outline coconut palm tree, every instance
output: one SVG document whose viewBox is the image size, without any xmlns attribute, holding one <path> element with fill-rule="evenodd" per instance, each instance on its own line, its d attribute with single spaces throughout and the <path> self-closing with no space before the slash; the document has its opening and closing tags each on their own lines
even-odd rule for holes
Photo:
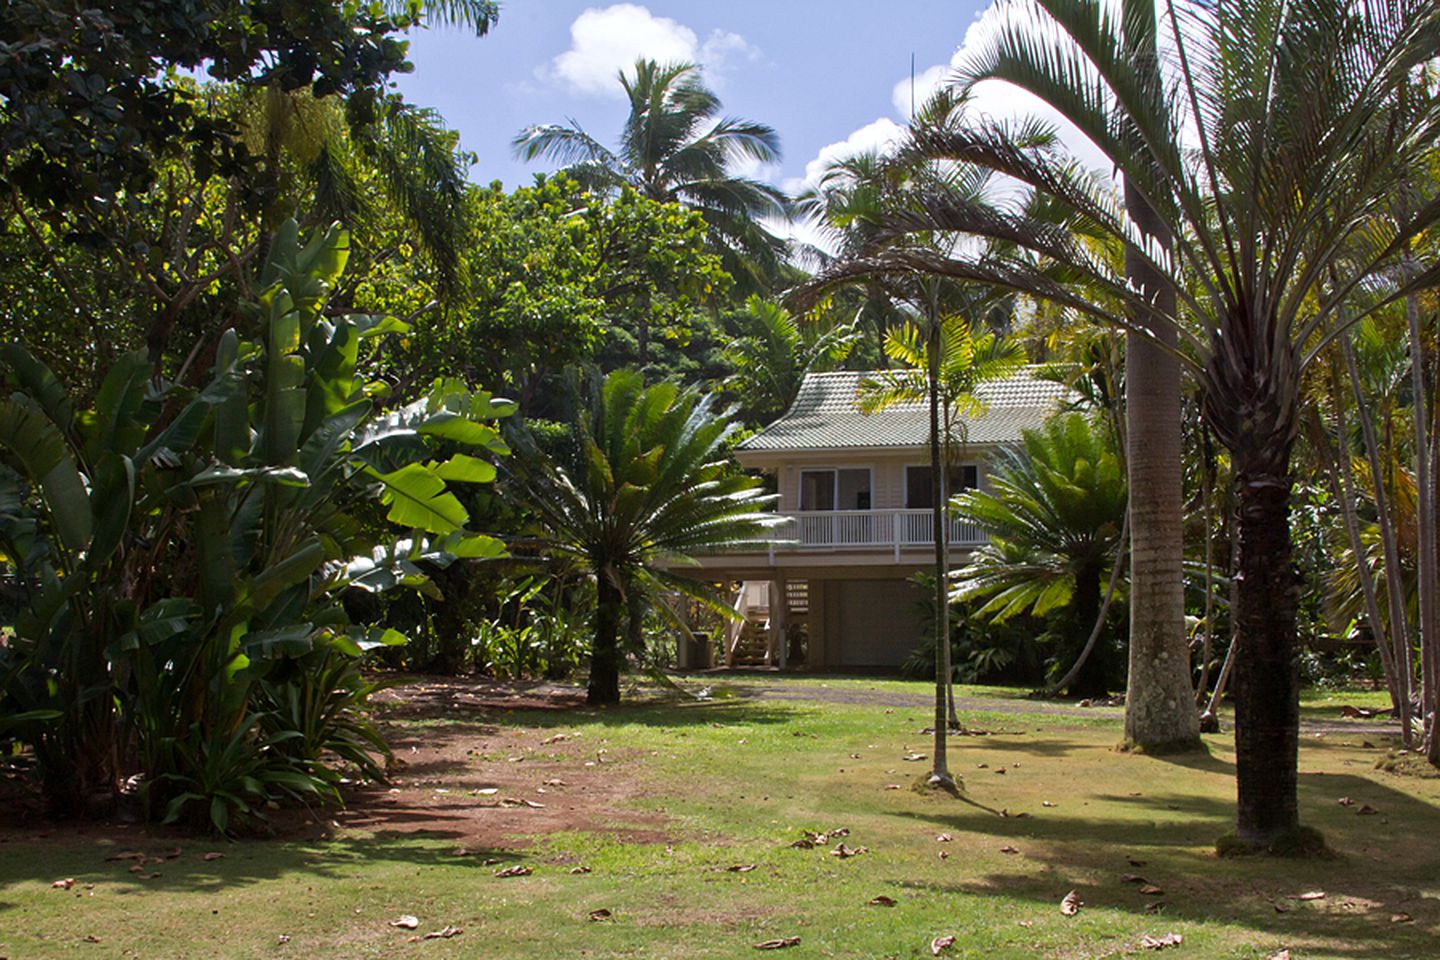
<svg viewBox="0 0 1440 960">
<path fill-rule="evenodd" d="M 1083 646 L 1101 611 L 1102 577 L 1116 557 L 1127 506 L 1125 466 L 1108 439 L 1080 413 L 1056 416 L 1040 430 L 1023 430 L 1021 447 L 1003 451 L 989 473 L 989 490 L 960 492 L 951 502 L 956 514 L 982 527 L 990 536 L 990 542 L 976 551 L 968 565 L 955 574 L 953 600 L 987 599 L 977 612 L 1000 622 L 1023 612 L 1037 616 L 1068 606 L 1074 646 Z M 1103 696 L 1105 681 L 1096 658 L 1088 658 L 1071 693 Z"/>
<path fill-rule="evenodd" d="M 1061 304 L 1147 337 L 1162 329 L 1175 332 L 1175 350 L 1202 387 L 1205 421 L 1232 456 L 1239 534 L 1236 656 L 1237 838 L 1244 846 L 1276 848 L 1301 837 L 1297 804 L 1298 706 L 1296 599 L 1289 532 L 1290 456 L 1299 426 L 1301 374 L 1352 322 L 1411 293 L 1440 284 L 1440 264 L 1392 271 L 1411 239 L 1440 220 L 1437 190 L 1421 190 L 1406 214 L 1375 228 L 1374 212 L 1440 134 L 1440 99 L 1408 104 L 1400 124 L 1400 94 L 1415 69 L 1440 54 L 1440 7 L 1415 0 L 1377 0 L 1360 5 L 1306 0 L 1185 0 L 1166 6 L 1174 75 L 1158 86 L 1142 76 L 1104 5 L 1086 0 L 1034 0 L 1009 6 L 1010 17 L 964 72 L 966 79 L 1001 78 L 1059 104 L 1157 211 L 1175 244 L 1169 256 L 1133 226 L 1115 200 L 1054 149 L 1026 147 L 1008 124 L 986 121 L 917 131 L 911 150 L 923 159 L 987 164 L 1070 209 L 1073 229 L 1119 240 L 1177 295 L 1174 308 L 1133 284 L 1072 230 L 993 204 L 966 202 L 938 191 L 916 200 L 923 213 L 892 218 L 894 229 L 1002 238 L 1031 257 L 894 246 L 831 268 L 820 283 L 913 271 L 1001 285 Z M 1083 288 L 1058 281 L 1060 270 L 1086 283 Z M 1034 257 L 1054 267 L 1042 273 Z"/>
<path fill-rule="evenodd" d="M 619 639 L 627 613 L 635 623 L 646 598 L 676 592 L 704 603 L 723 615 L 728 609 L 725 598 L 710 586 L 672 571 L 695 554 L 762 540 L 779 519 L 761 510 L 774 500 L 728 459 L 728 442 L 738 425 L 714 406 L 714 394 L 701 398 L 668 382 L 646 387 L 638 372 L 621 370 L 591 384 L 587 405 L 576 413 L 567 452 L 552 461 L 531 445 L 515 478 L 520 493 L 537 521 L 538 535 L 533 545 L 543 554 L 576 561 L 594 577 L 597 599 L 588 693 L 591 705 L 620 702 L 620 674 L 625 654 Z"/>
<path fill-rule="evenodd" d="M 721 116 L 721 102 L 703 82 L 699 66 L 691 63 L 661 63 L 643 58 L 636 61 L 632 73 L 620 72 L 619 79 L 629 103 L 629 113 L 614 151 L 574 124 L 536 124 L 521 131 L 512 141 L 517 155 L 527 160 L 546 159 L 560 163 L 568 174 L 598 192 L 612 192 L 628 186 L 654 201 L 680 203 L 703 213 L 718 249 L 727 254 L 727 269 L 757 276 L 777 268 L 785 244 L 761 226 L 762 219 L 787 217 L 789 202 L 782 190 L 732 171 L 737 160 L 772 164 L 780 158 L 779 138 L 773 129 L 757 122 Z"/>
</svg>

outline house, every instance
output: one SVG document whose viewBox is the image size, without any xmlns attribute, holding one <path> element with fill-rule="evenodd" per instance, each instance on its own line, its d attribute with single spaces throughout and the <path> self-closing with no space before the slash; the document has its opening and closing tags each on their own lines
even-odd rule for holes
<svg viewBox="0 0 1440 960">
<path fill-rule="evenodd" d="M 769 427 L 740 443 L 735 452 L 742 466 L 770 474 L 778 488 L 780 514 L 786 518 L 777 544 L 697 557 L 700 566 L 674 572 L 737 584 L 735 607 L 741 617 L 726 639 L 727 663 L 804 664 L 808 669 L 897 667 L 916 649 L 926 629 L 925 597 L 910 579 L 933 563 L 928 406 L 923 402 L 904 402 L 873 413 L 861 413 L 856 400 L 866 372 L 808 374 L 789 410 Z M 985 484 L 986 461 L 998 447 L 1018 443 L 1023 429 L 1038 427 L 1070 397 L 1065 386 L 1037 378 L 1029 367 L 1013 377 L 983 385 L 978 392 L 987 412 L 965 422 L 964 441 L 951 475 L 951 491 Z M 952 563 L 962 562 L 985 537 L 977 528 L 952 519 L 948 524 Z"/>
</svg>

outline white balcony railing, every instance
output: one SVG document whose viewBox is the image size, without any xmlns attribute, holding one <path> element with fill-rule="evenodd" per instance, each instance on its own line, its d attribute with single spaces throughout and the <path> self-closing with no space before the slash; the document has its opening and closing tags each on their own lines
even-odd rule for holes
<svg viewBox="0 0 1440 960">
<path fill-rule="evenodd" d="M 786 521 L 775 532 L 779 550 L 814 550 L 891 549 L 898 554 L 901 549 L 933 546 L 932 512 L 925 509 L 901 510 L 812 511 L 781 514 Z M 976 526 L 951 518 L 949 522 L 949 542 L 955 548 L 970 548 L 985 542 L 986 537 Z"/>
</svg>

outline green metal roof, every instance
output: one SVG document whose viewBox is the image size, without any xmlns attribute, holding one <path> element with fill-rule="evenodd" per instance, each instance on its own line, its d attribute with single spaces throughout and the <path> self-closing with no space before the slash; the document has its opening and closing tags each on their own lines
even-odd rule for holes
<svg viewBox="0 0 1440 960">
<path fill-rule="evenodd" d="M 898 403 L 874 413 L 861 413 L 856 402 L 861 382 L 876 373 L 847 371 L 807 375 L 790 409 L 782 417 L 738 446 L 739 451 L 764 451 L 922 447 L 928 444 L 928 407 L 924 401 Z M 1035 378 L 1031 367 L 1013 377 L 987 383 L 978 388 L 977 395 L 988 407 L 984 415 L 966 421 L 965 442 L 991 444 L 1019 442 L 1022 430 L 1039 427 L 1074 395 L 1063 385 Z"/>
</svg>

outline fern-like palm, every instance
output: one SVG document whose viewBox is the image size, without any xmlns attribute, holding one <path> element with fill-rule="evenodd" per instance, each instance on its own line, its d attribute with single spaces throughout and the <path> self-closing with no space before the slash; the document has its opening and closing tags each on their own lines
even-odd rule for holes
<svg viewBox="0 0 1440 960">
<path fill-rule="evenodd" d="M 953 512 L 987 531 L 991 539 L 953 576 L 953 600 L 985 599 L 978 612 L 1000 622 L 1025 612 L 1039 617 L 1057 608 L 1070 606 L 1077 648 L 1083 644 L 1100 608 L 1102 576 L 1116 555 L 1127 502 L 1125 467 L 1105 435 L 1082 415 L 1073 413 L 1053 418 L 1042 430 L 1024 430 L 1022 446 L 1002 452 L 989 475 L 989 489 L 965 491 L 952 499 Z"/>
<path fill-rule="evenodd" d="M 518 480 L 526 502 L 538 521 L 541 552 L 574 560 L 595 577 L 597 602 L 588 694 L 590 704 L 616 703 L 620 698 L 619 676 L 624 657 L 619 634 L 627 610 L 644 609 L 639 600 L 675 591 L 725 613 L 725 598 L 706 584 L 671 570 L 697 554 L 757 543 L 780 521 L 762 510 L 774 501 L 754 480 L 738 470 L 728 456 L 727 443 L 738 426 L 715 408 L 713 394 L 703 398 L 668 383 L 645 387 L 639 373 L 618 370 L 591 386 L 587 407 L 576 414 L 567 454 L 551 461 L 530 448 Z"/>
<path fill-rule="evenodd" d="M 807 374 L 833 369 L 850 355 L 859 336 L 852 322 L 821 330 L 807 329 L 784 307 L 753 295 L 747 302 L 745 312 L 741 317 L 743 334 L 727 344 L 722 355 L 734 370 L 724 381 L 724 387 L 738 396 L 743 409 L 756 421 L 765 425 L 789 408 Z"/>
</svg>

